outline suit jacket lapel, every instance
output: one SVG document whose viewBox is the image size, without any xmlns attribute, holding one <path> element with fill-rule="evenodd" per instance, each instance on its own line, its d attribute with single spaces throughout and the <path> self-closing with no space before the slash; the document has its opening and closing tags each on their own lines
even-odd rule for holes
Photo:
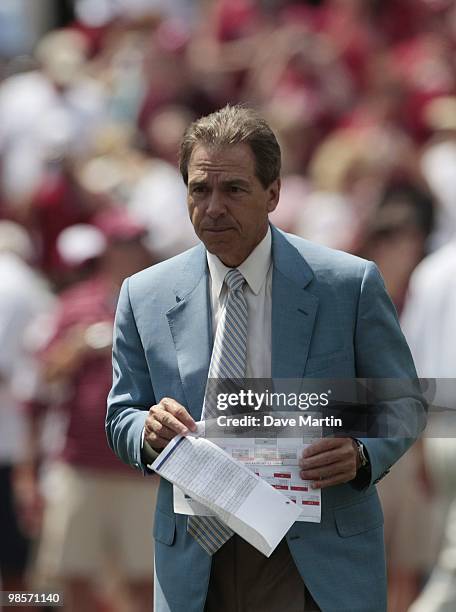
<svg viewBox="0 0 456 612">
<path fill-rule="evenodd" d="M 288 242 L 283 234 L 272 226 L 272 246 L 273 266 L 272 293 L 272 375 L 273 379 L 287 378 L 303 378 L 318 306 L 318 298 L 305 288 L 313 278 L 313 272 L 300 253 Z"/>
<path fill-rule="evenodd" d="M 200 419 L 212 348 L 212 321 L 205 250 L 201 245 L 192 251 L 186 265 L 176 283 L 176 298 L 177 304 L 167 312 L 168 321 L 175 347 L 180 376 L 187 402 L 186 407 L 195 419 Z"/>
</svg>

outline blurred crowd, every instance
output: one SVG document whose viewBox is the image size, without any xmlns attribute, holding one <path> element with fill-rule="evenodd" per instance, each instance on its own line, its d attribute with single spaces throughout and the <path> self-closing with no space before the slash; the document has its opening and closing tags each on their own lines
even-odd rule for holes
<svg viewBox="0 0 456 612">
<path fill-rule="evenodd" d="M 157 482 L 137 476 L 119 463 L 107 448 L 104 433 L 105 399 L 111 383 L 111 331 L 117 296 L 122 280 L 136 271 L 178 253 L 196 243 L 186 209 L 186 190 L 177 168 L 178 145 L 184 129 L 192 120 L 231 102 L 256 106 L 277 133 L 284 154 L 281 203 L 270 220 L 284 230 L 376 261 L 400 316 L 421 377 L 455 378 L 456 243 L 456 2 L 445 0 L 74 0 L 69 21 L 43 35 L 32 53 L 0 58 L 0 578 L 3 589 L 64 588 L 67 610 L 150 610 L 153 578 L 151 525 Z M 415 446 L 380 486 L 385 515 L 391 612 L 456 611 L 456 461 L 456 442 L 431 436 Z"/>
</svg>

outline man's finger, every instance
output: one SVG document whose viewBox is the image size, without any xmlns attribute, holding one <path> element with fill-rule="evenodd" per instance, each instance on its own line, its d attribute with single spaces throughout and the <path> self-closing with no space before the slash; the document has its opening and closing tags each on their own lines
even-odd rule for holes
<svg viewBox="0 0 456 612">
<path fill-rule="evenodd" d="M 352 459 L 356 456 L 357 450 L 353 443 L 352 439 L 343 439 L 343 443 L 336 448 L 318 453 L 309 457 L 304 456 L 300 459 L 299 463 L 302 468 L 308 469 L 320 466 L 324 466 L 334 462 Z"/>
<path fill-rule="evenodd" d="M 151 419 L 148 423 L 148 429 L 155 433 L 159 437 L 168 441 L 175 437 L 176 433 L 165 425 L 159 421 L 155 419 Z"/>
<path fill-rule="evenodd" d="M 308 469 L 301 470 L 300 475 L 303 480 L 317 480 L 329 477 L 335 474 L 343 472 L 348 467 L 345 465 L 338 462 L 323 467 L 319 466 L 318 468 Z"/>
<path fill-rule="evenodd" d="M 188 433 L 188 427 L 181 422 L 175 417 L 171 413 L 161 409 L 154 412 L 154 418 L 158 421 L 163 425 L 174 432 L 174 435 L 179 434 L 184 435 Z"/>
<path fill-rule="evenodd" d="M 153 432 L 151 434 L 146 436 L 145 438 L 149 445 L 155 450 L 159 450 L 164 448 L 169 444 L 169 440 L 164 438 L 159 437 L 158 435 Z"/>
<path fill-rule="evenodd" d="M 353 473 L 352 479 L 356 474 L 356 462 L 354 462 L 352 458 L 346 458 L 348 459 L 339 460 L 331 464 L 310 469 L 303 469 L 300 473 L 301 477 L 306 480 L 312 480 L 323 479 L 339 473 Z"/>
<path fill-rule="evenodd" d="M 307 447 L 303 452 L 303 458 L 307 458 L 327 451 L 339 448 L 345 444 L 348 438 L 339 438 L 329 437 L 327 438 L 323 438 L 314 442 Z"/>
<path fill-rule="evenodd" d="M 319 453 L 310 457 L 300 459 L 299 464 L 302 468 L 307 469 L 312 469 L 318 467 L 322 467 L 336 462 L 341 458 L 339 449 Z"/>
<path fill-rule="evenodd" d="M 185 408 L 185 407 L 175 400 L 170 398 L 163 398 L 160 403 L 162 407 L 165 411 L 170 413 L 175 416 L 177 420 L 181 422 L 191 431 L 196 431 L 196 424 L 194 420 Z"/>
<path fill-rule="evenodd" d="M 349 474 L 343 472 L 320 480 L 316 480 L 311 483 L 311 489 L 322 489 L 327 487 L 345 483 L 350 481 L 354 477 Z"/>
</svg>

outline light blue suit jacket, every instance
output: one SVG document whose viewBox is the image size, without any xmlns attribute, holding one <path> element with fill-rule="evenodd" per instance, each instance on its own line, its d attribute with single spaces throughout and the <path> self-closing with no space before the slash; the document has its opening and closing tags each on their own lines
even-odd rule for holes
<svg viewBox="0 0 456 612">
<path fill-rule="evenodd" d="M 399 327 L 395 312 L 375 264 L 350 255 L 313 244 L 272 227 L 272 378 L 415 378 L 416 374 L 410 353 Z M 164 397 L 171 397 L 184 405 L 197 421 L 200 417 L 212 346 L 212 336 L 206 255 L 204 246 L 200 245 L 180 255 L 143 271 L 126 280 L 120 295 L 116 318 L 113 354 L 114 380 L 108 403 L 106 430 L 110 446 L 123 461 L 142 470 L 140 446 L 141 434 L 149 407 Z M 349 483 L 322 490 L 322 523 L 296 523 L 287 534 L 289 548 L 303 579 L 323 612 L 383 612 L 386 608 L 386 582 L 383 537 L 383 516 L 375 485 L 413 442 L 412 436 L 392 439 L 363 439 L 371 461 L 371 483 L 361 491 Z M 161 480 L 154 525 L 156 577 L 156 612 L 203 612 L 212 560 L 186 531 L 186 517 L 173 513 L 171 484 Z M 407 400 L 418 412 L 423 409 L 418 395 Z"/>
</svg>

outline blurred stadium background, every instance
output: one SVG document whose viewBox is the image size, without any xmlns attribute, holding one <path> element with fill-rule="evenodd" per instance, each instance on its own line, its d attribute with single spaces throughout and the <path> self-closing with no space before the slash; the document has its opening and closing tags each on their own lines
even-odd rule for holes
<svg viewBox="0 0 456 612">
<path fill-rule="evenodd" d="M 283 149 L 283 183 L 281 203 L 271 220 L 282 229 L 376 261 L 400 316 L 421 377 L 456 378 L 456 241 L 456 2 L 447 0 L 1 0 L 0 13 L 0 573 L 3 589 L 64 588 L 67 610 L 148 610 L 152 585 L 152 519 L 156 482 L 136 478 L 109 454 L 103 432 L 105 397 L 109 388 L 111 328 L 117 293 L 123 277 L 184 250 L 196 241 L 186 215 L 185 189 L 176 166 L 179 140 L 187 123 L 230 102 L 257 106 L 275 129 Z M 455 612 L 456 600 L 456 442 L 430 436 L 414 447 L 381 484 L 389 574 L 389 612 Z"/>
</svg>

